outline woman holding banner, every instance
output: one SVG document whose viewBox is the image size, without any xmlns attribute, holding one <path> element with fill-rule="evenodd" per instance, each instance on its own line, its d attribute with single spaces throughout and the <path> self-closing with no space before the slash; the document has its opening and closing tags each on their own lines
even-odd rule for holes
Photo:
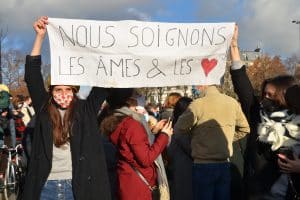
<svg viewBox="0 0 300 200">
<path fill-rule="evenodd" d="M 245 158 L 245 167 L 244 178 L 245 182 L 247 199 L 255 200 L 268 199 L 274 199 L 278 200 L 286 198 L 288 182 L 287 174 L 282 173 L 279 168 L 277 162 L 280 149 L 278 149 L 284 145 L 282 143 L 276 147 L 270 142 L 275 140 L 266 137 L 268 133 L 272 133 L 272 138 L 278 139 L 278 143 L 285 140 L 280 136 L 284 136 L 288 135 L 288 131 L 278 134 L 287 123 L 291 121 L 292 117 L 291 113 L 287 110 L 286 100 L 284 98 L 287 88 L 295 84 L 295 80 L 294 77 L 287 75 L 277 76 L 271 79 L 267 79 L 262 83 L 261 100 L 260 100 L 255 96 L 254 91 L 246 71 L 245 67 L 241 61 L 238 46 L 238 27 L 236 26 L 231 45 L 231 56 L 233 63 L 231 67 L 231 75 L 234 88 L 239 98 L 242 107 L 251 127 L 251 132 L 248 138 L 244 156 Z"/>
<path fill-rule="evenodd" d="M 86 199 L 91 200 L 95 199 L 110 200 L 110 190 L 105 160 L 101 135 L 99 133 L 96 117 L 101 104 L 107 96 L 107 89 L 99 88 L 94 87 L 86 100 L 80 100 L 76 95 L 80 86 L 64 85 L 47 85 L 48 92 L 45 89 L 41 71 L 41 57 L 40 53 L 43 40 L 46 33 L 46 27 L 48 23 L 48 17 L 41 17 L 34 23 L 33 27 L 36 33 L 36 36 L 31 55 L 26 57 L 25 74 L 25 79 L 29 92 L 31 96 L 34 109 L 37 114 L 32 147 L 32 152 L 25 183 L 23 194 L 21 198 L 25 200 L 73 199 L 82 200 Z"/>
</svg>

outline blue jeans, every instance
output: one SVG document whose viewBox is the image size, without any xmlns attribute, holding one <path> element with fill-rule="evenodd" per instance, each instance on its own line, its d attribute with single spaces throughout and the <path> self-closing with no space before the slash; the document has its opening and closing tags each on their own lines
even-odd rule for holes
<svg viewBox="0 0 300 200">
<path fill-rule="evenodd" d="M 40 200 L 74 200 L 71 180 L 48 180 L 45 184 L 42 190 Z"/>
<path fill-rule="evenodd" d="M 197 164 L 193 163 L 193 200 L 230 200 L 230 165 L 229 161 L 224 163 L 219 163 Z"/>
<path fill-rule="evenodd" d="M 288 182 L 289 184 L 288 175 L 286 174 L 282 174 L 276 181 L 272 186 L 269 193 L 264 196 L 265 199 L 268 200 L 285 200 L 288 188 Z"/>
</svg>

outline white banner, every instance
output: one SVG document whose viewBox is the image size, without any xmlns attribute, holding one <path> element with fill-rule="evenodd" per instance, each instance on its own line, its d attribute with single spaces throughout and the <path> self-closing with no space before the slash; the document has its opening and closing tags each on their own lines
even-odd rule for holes
<svg viewBox="0 0 300 200">
<path fill-rule="evenodd" d="M 51 60 L 51 78 L 52 84 L 79 85 L 110 87 L 155 87 L 189 85 L 196 85 L 219 84 L 221 79 L 224 74 L 228 51 L 233 33 L 234 27 L 234 23 L 167 23 L 132 21 L 100 21 L 67 19 L 49 18 L 49 24 L 47 28 L 50 42 Z"/>
</svg>

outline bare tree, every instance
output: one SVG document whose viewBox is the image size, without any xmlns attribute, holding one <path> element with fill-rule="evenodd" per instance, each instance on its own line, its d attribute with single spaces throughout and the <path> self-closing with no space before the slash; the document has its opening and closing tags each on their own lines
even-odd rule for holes
<svg viewBox="0 0 300 200">
<path fill-rule="evenodd" d="M 227 67 L 226 66 L 226 70 L 224 76 L 224 81 L 222 85 L 221 84 L 220 88 L 222 92 L 223 93 L 237 99 L 237 97 L 234 91 L 234 90 L 230 74 L 229 69 L 231 68 Z"/>
<path fill-rule="evenodd" d="M 288 70 L 289 74 L 290 74 L 294 75 L 296 70 L 297 65 L 300 64 L 300 57 L 295 54 L 294 53 L 291 57 L 287 58 L 284 62 L 285 65 L 287 70 Z"/>
<path fill-rule="evenodd" d="M 168 89 L 167 87 L 157 87 L 156 92 L 157 92 L 158 100 L 159 105 L 162 101 L 162 98 L 164 94 Z"/>
<path fill-rule="evenodd" d="M 8 30 L 7 28 L 5 32 L 1 27 L 0 32 L 0 83 L 3 83 L 2 74 L 2 49 L 3 43 L 7 35 Z"/>
<path fill-rule="evenodd" d="M 24 74 L 24 66 L 25 56 L 21 51 L 12 49 L 2 53 L 2 71 L 3 77 L 2 81 L 11 89 L 16 89 L 22 85 Z"/>
<path fill-rule="evenodd" d="M 151 97 L 152 98 L 154 90 L 154 88 L 150 88 L 144 87 L 145 88 L 140 88 L 138 89 L 138 93 L 144 95 L 147 102 L 151 101 L 150 102 L 152 101 Z"/>
<path fill-rule="evenodd" d="M 252 66 L 247 67 L 247 72 L 256 94 L 259 95 L 261 91 L 261 85 L 264 80 L 268 78 L 274 77 L 280 75 L 287 74 L 287 71 L 281 60 L 279 56 L 275 56 L 272 58 L 266 55 L 262 57 L 255 60 Z"/>
<path fill-rule="evenodd" d="M 294 75 L 298 82 L 299 84 L 300 82 L 300 64 L 299 64 L 296 66 L 295 73 Z"/>
</svg>

